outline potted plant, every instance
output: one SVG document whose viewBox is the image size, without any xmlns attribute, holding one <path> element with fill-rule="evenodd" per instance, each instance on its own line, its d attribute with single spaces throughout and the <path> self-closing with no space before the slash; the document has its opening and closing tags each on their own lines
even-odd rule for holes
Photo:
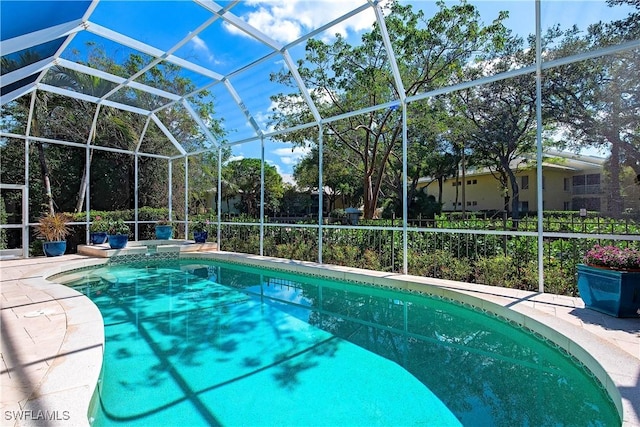
<svg viewBox="0 0 640 427">
<path fill-rule="evenodd" d="M 578 264 L 578 289 L 581 297 L 587 307 L 617 317 L 640 317 L 640 251 L 630 248 L 621 248 L 614 246 L 606 246 L 596 245 L 585 254 L 584 264 Z"/>
<path fill-rule="evenodd" d="M 121 249 L 125 247 L 128 241 L 128 237 L 130 230 L 128 225 L 121 219 L 115 220 L 109 220 L 108 225 L 107 231 L 109 244 L 112 249 Z"/>
<path fill-rule="evenodd" d="M 94 218 L 96 219 L 90 224 L 90 240 L 92 244 L 102 244 L 106 242 L 107 238 L 107 233 L 109 226 L 108 220 L 101 219 L 103 218 L 99 215 Z"/>
<path fill-rule="evenodd" d="M 194 236 L 194 241 L 197 243 L 205 243 L 208 237 L 208 231 L 209 221 L 195 220 L 197 221 L 192 222 L 191 228 L 192 228 Z"/>
<path fill-rule="evenodd" d="M 173 228 L 170 221 L 166 219 L 161 219 L 157 221 L 155 228 L 156 239 L 171 239 L 173 230 Z"/>
<path fill-rule="evenodd" d="M 43 250 L 46 256 L 59 256 L 64 254 L 66 250 L 66 242 L 65 238 L 69 234 L 71 230 L 68 224 L 71 218 L 67 215 L 62 213 L 55 213 L 51 214 L 48 214 L 40 218 L 39 223 L 36 229 L 37 235 L 44 238 Z"/>
</svg>

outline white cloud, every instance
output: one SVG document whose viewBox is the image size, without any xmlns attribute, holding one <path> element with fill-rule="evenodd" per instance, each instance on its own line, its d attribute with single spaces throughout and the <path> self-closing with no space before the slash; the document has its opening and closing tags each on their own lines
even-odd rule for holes
<svg viewBox="0 0 640 427">
<path fill-rule="evenodd" d="M 214 61 L 214 57 L 211 51 L 204 40 L 203 40 L 198 36 L 197 35 L 189 41 L 193 44 L 196 51 L 199 51 L 205 54 L 208 61 L 213 63 Z"/>
<path fill-rule="evenodd" d="M 276 149 L 270 152 L 280 157 L 280 162 L 285 165 L 293 165 L 297 164 L 300 160 L 310 152 L 310 148 L 306 147 L 294 146 L 296 147 L 280 148 Z"/>
<path fill-rule="evenodd" d="M 254 27 L 278 42 L 286 43 L 294 41 L 304 33 L 317 28 L 349 12 L 363 4 L 363 0 L 324 0 L 320 1 L 300 0 L 247 0 L 244 5 L 253 6 L 255 10 L 243 15 L 245 22 Z M 351 32 L 359 32 L 371 29 L 375 16 L 374 11 L 370 8 L 329 29 L 324 37 L 332 37 L 336 32 L 344 36 Z M 225 28 L 235 34 L 245 34 L 237 28 L 227 24 Z"/>
<path fill-rule="evenodd" d="M 288 173 L 284 173 L 280 165 L 271 160 L 265 160 L 265 164 L 266 163 L 276 168 L 276 170 L 283 180 L 283 182 L 295 185 L 295 180 L 292 174 Z"/>
<path fill-rule="evenodd" d="M 245 157 L 244 155 L 240 154 L 241 155 L 237 155 L 231 156 L 228 160 L 228 162 L 239 161 L 239 160 L 243 160 Z"/>
</svg>

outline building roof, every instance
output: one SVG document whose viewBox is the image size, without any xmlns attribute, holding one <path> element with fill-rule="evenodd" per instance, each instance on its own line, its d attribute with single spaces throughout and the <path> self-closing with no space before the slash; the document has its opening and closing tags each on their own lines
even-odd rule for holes
<svg viewBox="0 0 640 427">
<path fill-rule="evenodd" d="M 547 149 L 543 154 L 543 170 L 558 170 L 574 172 L 598 170 L 602 168 L 606 161 L 605 158 L 594 156 L 553 149 Z M 523 156 L 518 158 L 511 162 L 511 168 L 519 171 L 536 169 L 536 159 L 534 154 L 530 156 Z M 492 172 L 487 167 L 478 168 L 468 167 L 465 171 L 465 177 L 488 175 Z M 419 180 L 420 183 L 427 183 L 434 180 L 430 177 L 424 177 Z"/>
</svg>

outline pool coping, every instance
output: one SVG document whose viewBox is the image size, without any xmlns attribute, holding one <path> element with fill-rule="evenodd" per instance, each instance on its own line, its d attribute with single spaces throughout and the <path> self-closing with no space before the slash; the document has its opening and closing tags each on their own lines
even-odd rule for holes
<svg viewBox="0 0 640 427">
<path fill-rule="evenodd" d="M 97 307 L 85 296 L 70 288 L 47 280 L 51 276 L 66 271 L 107 263 L 109 259 L 72 255 L 56 258 L 0 261 L 2 292 L 1 306 L 4 344 L 6 331 L 23 329 L 29 335 L 28 323 L 45 318 L 65 327 L 65 333 L 54 338 L 47 334 L 32 333 L 26 338 L 32 340 L 22 353 L 20 348 L 14 348 L 14 356 L 24 356 L 30 346 L 40 349 L 38 359 L 26 363 L 25 374 L 33 378 L 29 387 L 15 383 L 9 374 L 19 372 L 18 365 L 10 368 L 5 360 L 0 377 L 2 389 L 1 409 L 6 421 L 6 411 L 19 411 L 23 416 L 29 411 L 49 411 L 48 415 L 57 417 L 56 421 L 65 425 L 89 425 L 88 411 L 101 371 L 104 342 L 103 321 Z M 511 289 L 308 262 L 218 251 L 203 253 L 182 253 L 179 258 L 217 260 L 305 274 L 429 294 L 471 305 L 517 323 L 550 340 L 582 362 L 604 386 L 616 405 L 625 427 L 640 427 L 640 319 L 631 319 L 638 322 L 632 346 L 638 343 L 637 356 L 624 350 L 596 330 L 589 330 L 566 318 L 567 307 L 580 312 L 586 310 L 579 299 L 549 294 L 543 294 Z M 14 423 L 21 426 L 38 424 L 39 420 L 29 419 Z M 563 319 L 558 316 L 558 307 L 562 307 Z M 6 351 L 3 343 L 3 360 Z M 42 313 L 34 317 L 34 311 Z"/>
</svg>

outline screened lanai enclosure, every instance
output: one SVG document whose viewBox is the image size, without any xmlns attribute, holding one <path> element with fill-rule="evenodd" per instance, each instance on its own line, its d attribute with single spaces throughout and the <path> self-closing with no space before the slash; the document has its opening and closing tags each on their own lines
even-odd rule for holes
<svg viewBox="0 0 640 427">
<path fill-rule="evenodd" d="M 583 1 L 290 1 L 1 1 L 1 245 L 4 252 L 26 257 L 42 254 L 34 229 L 41 215 L 63 211 L 73 217 L 68 252 L 88 242 L 91 224 L 99 217 L 125 219 L 134 239 L 147 239 L 156 220 L 169 219 L 176 228 L 175 237 L 190 238 L 194 220 L 205 224 L 218 249 L 573 295 L 577 294 L 574 273 L 586 250 L 597 243 L 636 247 L 640 238 L 640 5 L 634 0 Z"/>
</svg>

